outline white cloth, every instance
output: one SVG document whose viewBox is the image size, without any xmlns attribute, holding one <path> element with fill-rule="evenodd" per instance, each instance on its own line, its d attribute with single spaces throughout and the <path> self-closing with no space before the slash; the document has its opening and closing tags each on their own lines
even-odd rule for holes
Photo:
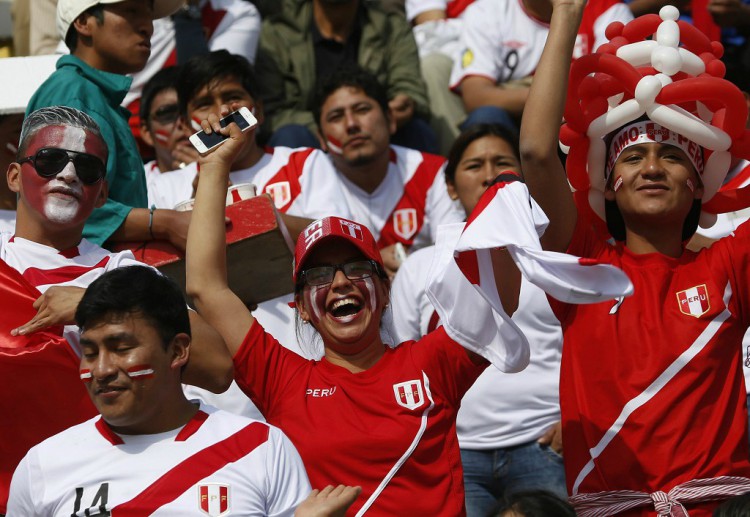
<svg viewBox="0 0 750 517">
<path fill-rule="evenodd" d="M 462 221 L 465 217 L 463 211 L 455 201 L 451 200 L 447 193 L 444 174 L 444 160 L 422 152 L 398 146 L 391 146 L 391 158 L 386 176 L 378 187 L 371 193 L 366 192 L 347 179 L 343 174 L 337 173 L 335 181 L 343 186 L 344 199 L 350 214 L 349 218 L 367 226 L 376 241 L 381 241 L 385 228 L 394 228 L 399 240 L 413 240 L 412 250 L 434 243 L 438 225 Z M 413 210 L 417 213 L 413 219 L 399 216 Z M 420 210 L 424 213 L 423 220 L 418 219 Z M 322 178 L 321 173 L 319 181 L 330 181 Z"/>
<path fill-rule="evenodd" d="M 98 416 L 49 438 L 30 450 L 15 471 L 10 488 L 8 516 L 42 517 L 98 514 L 102 511 L 115 511 L 130 501 L 136 514 L 157 516 L 220 515 L 220 509 L 231 508 L 231 515 L 260 516 L 292 516 L 295 508 L 309 493 L 310 487 L 302 462 L 295 448 L 279 429 L 202 405 L 200 410 L 209 416 L 201 423 L 194 419 L 181 429 L 153 435 L 116 435 Z"/>
<path fill-rule="evenodd" d="M 539 239 L 548 223 L 548 219 L 530 196 L 525 185 L 520 180 L 494 184 L 483 195 L 467 223 L 443 226 L 428 280 L 427 295 L 437 311 L 449 336 L 467 348 L 486 358 L 502 371 L 510 372 L 522 369 L 528 361 L 529 347 L 526 336 L 504 310 L 497 289 L 490 253 L 495 248 L 506 248 L 521 272 L 523 277 L 555 298 L 570 303 L 594 303 L 632 294 L 633 286 L 625 274 L 613 266 L 583 260 L 568 254 L 542 251 Z M 491 308 L 497 326 L 476 323 L 488 321 L 483 309 L 477 302 L 467 303 L 470 294 L 464 292 L 469 287 L 475 287 Z"/>
<path fill-rule="evenodd" d="M 52 286 L 70 286 L 84 288 L 106 272 L 119 267 L 144 264 L 136 260 L 130 250 L 112 253 L 84 239 L 73 249 L 60 251 L 54 248 L 32 241 L 16 237 L 11 233 L 2 233 L 0 237 L 0 258 L 19 272 L 33 286 L 43 293 Z M 64 330 L 64 336 L 80 356 L 80 329 L 75 325 L 67 325 Z M 27 322 L 17 322 L 20 325 Z"/>
<path fill-rule="evenodd" d="M 199 4 L 203 12 L 203 24 L 208 26 L 210 33 L 207 37 L 207 44 L 210 51 L 225 49 L 231 53 L 240 55 L 254 63 L 260 35 L 261 17 L 255 6 L 251 3 L 243 0 L 202 0 Z M 134 101 L 140 98 L 143 87 L 154 74 L 165 67 L 176 64 L 175 30 L 173 21 L 168 17 L 154 20 L 154 31 L 151 38 L 151 53 L 148 61 L 143 70 L 133 75 L 133 83 L 122 104 L 127 107 Z M 210 17 L 206 16 L 206 11 L 210 11 Z"/>
<path fill-rule="evenodd" d="M 560 420 L 558 393 L 562 335 L 559 323 L 552 312 L 543 291 L 523 280 L 518 308 L 512 318 L 528 338 L 530 347 L 530 363 L 523 371 L 511 375 L 505 374 L 494 368 L 487 368 L 464 396 L 457 418 L 457 431 L 460 448 L 476 450 L 490 450 L 506 448 L 536 440 L 550 427 Z M 415 251 L 401 266 L 392 285 L 391 296 L 397 342 L 418 339 L 439 325 L 439 319 L 425 292 L 428 270 L 434 254 L 434 246 Z"/>
<path fill-rule="evenodd" d="M 460 82 L 468 76 L 484 76 L 498 84 L 531 76 L 536 69 L 549 31 L 548 24 L 532 17 L 525 10 L 520 0 L 477 0 L 462 14 L 463 29 L 459 54 L 454 56 L 454 67 L 450 81 L 451 89 L 460 91 Z M 633 17 L 627 5 L 617 0 L 591 0 L 586 7 L 574 50 L 574 59 L 591 52 L 607 41 L 604 33 L 607 26 L 614 21 L 629 22 Z"/>
</svg>

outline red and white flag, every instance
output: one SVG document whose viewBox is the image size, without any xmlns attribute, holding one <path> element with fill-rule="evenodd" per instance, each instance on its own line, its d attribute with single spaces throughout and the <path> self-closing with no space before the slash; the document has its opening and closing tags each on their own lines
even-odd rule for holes
<svg viewBox="0 0 750 517">
<path fill-rule="evenodd" d="M 525 357 L 528 362 L 528 341 L 504 310 L 497 290 L 496 277 L 490 256 L 491 249 L 506 247 L 525 279 L 559 300 L 570 303 L 595 303 L 632 294 L 633 286 L 625 273 L 616 267 L 562 253 L 543 251 L 539 239 L 549 222 L 542 210 L 531 198 L 524 183 L 514 180 L 514 175 L 507 175 L 507 180 L 495 184 L 485 192 L 465 225 L 445 225 L 440 227 L 436 251 L 428 281 L 427 293 L 449 335 L 464 346 L 486 358 L 503 371 L 516 370 Z M 487 311 L 481 309 L 477 299 L 469 295 L 460 276 L 478 292 L 485 305 L 491 307 L 497 325 L 497 329 L 486 329 Z"/>
</svg>

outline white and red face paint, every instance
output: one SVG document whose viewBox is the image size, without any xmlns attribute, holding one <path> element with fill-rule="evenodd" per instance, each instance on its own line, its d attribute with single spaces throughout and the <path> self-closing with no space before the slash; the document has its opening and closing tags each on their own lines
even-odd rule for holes
<svg viewBox="0 0 750 517">
<path fill-rule="evenodd" d="M 154 369 L 148 364 L 140 364 L 126 369 L 126 372 L 129 377 L 134 380 L 142 380 L 149 379 L 154 377 Z"/>
<path fill-rule="evenodd" d="M 311 319 L 313 324 L 319 322 L 322 318 L 323 313 L 326 311 L 328 294 L 332 284 L 317 286 L 312 286 L 305 288 L 304 293 L 305 304 L 309 309 L 312 315 Z M 378 305 L 379 299 L 379 294 L 372 277 L 366 277 L 366 278 L 354 280 L 349 280 L 362 294 L 365 299 L 364 302 L 366 308 L 373 312 Z M 340 319 L 347 323 L 353 316 Z"/>
<path fill-rule="evenodd" d="M 325 135 L 326 144 L 330 152 L 338 155 L 342 155 L 343 153 L 342 143 L 333 137 L 329 135 Z"/>
<path fill-rule="evenodd" d="M 79 373 L 80 373 L 80 377 L 83 382 L 85 383 L 89 383 L 92 381 L 93 377 L 92 373 L 90 369 L 81 369 Z"/>
<path fill-rule="evenodd" d="M 613 187 L 613 191 L 616 192 L 620 190 L 623 184 L 623 181 L 622 176 L 618 176 L 615 181 Z"/>
</svg>

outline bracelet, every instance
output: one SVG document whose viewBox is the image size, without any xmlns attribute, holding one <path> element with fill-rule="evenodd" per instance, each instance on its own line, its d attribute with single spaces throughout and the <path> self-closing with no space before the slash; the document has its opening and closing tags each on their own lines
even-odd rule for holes
<svg viewBox="0 0 750 517">
<path fill-rule="evenodd" d="M 149 215 L 148 228 L 150 236 L 152 240 L 156 240 L 155 239 L 153 232 L 153 227 L 154 213 L 156 209 L 156 207 L 152 205 L 149 210 Z"/>
</svg>

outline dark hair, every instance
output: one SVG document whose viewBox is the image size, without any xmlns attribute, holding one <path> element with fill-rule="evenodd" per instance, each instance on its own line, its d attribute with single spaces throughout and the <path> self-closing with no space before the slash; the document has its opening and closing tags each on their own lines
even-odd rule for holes
<svg viewBox="0 0 750 517">
<path fill-rule="evenodd" d="M 713 511 L 713 517 L 744 517 L 750 514 L 750 491 L 744 494 L 730 498 L 724 502 Z"/>
<path fill-rule="evenodd" d="M 253 67 L 245 57 L 230 53 L 223 49 L 206 54 L 194 56 L 183 65 L 177 77 L 176 85 L 180 114 L 187 116 L 187 107 L 190 100 L 205 87 L 228 78 L 236 79 L 250 96 L 257 102 L 259 98 L 257 94 L 257 81 Z"/>
<path fill-rule="evenodd" d="M 148 124 L 150 111 L 155 97 L 160 93 L 166 90 L 175 89 L 176 84 L 179 72 L 178 66 L 170 66 L 159 71 L 150 78 L 143 88 L 140 101 L 139 116 L 142 124 Z"/>
<path fill-rule="evenodd" d="M 464 153 L 471 143 L 481 138 L 488 136 L 495 136 L 504 140 L 510 145 L 516 158 L 520 159 L 518 134 L 515 131 L 500 124 L 480 123 L 471 126 L 460 134 L 456 139 L 450 149 L 445 169 L 445 177 L 448 182 L 454 183 L 456 170 Z"/>
<path fill-rule="evenodd" d="M 180 289 L 175 282 L 152 268 L 145 266 L 126 266 L 109 271 L 90 284 L 76 309 L 75 318 L 76 324 L 84 331 L 88 325 L 96 324 L 112 314 L 137 314 L 148 320 L 159 333 L 166 348 L 175 336 L 180 333 L 191 335 L 189 318 L 186 302 Z"/>
<path fill-rule="evenodd" d="M 78 42 L 78 32 L 75 28 L 74 23 L 71 23 L 67 31 L 65 38 L 65 43 L 71 53 L 75 52 Z M 104 22 L 104 4 L 97 4 L 92 6 L 76 17 L 86 14 L 94 17 L 97 21 L 98 25 L 102 25 Z"/>
<path fill-rule="evenodd" d="M 316 88 L 312 110 L 316 123 L 320 126 L 323 105 L 330 96 L 342 87 L 350 87 L 362 90 L 366 95 L 376 101 L 387 118 L 389 116 L 388 99 L 387 93 L 385 88 L 373 74 L 356 66 L 348 66 L 340 69 L 333 74 L 319 81 Z"/>
<path fill-rule="evenodd" d="M 488 513 L 488 517 L 501 517 L 507 512 L 512 512 L 527 517 L 575 517 L 576 514 L 572 506 L 564 500 L 550 492 L 543 490 L 530 490 L 507 495 L 498 501 L 498 503 L 493 510 Z"/>
</svg>

